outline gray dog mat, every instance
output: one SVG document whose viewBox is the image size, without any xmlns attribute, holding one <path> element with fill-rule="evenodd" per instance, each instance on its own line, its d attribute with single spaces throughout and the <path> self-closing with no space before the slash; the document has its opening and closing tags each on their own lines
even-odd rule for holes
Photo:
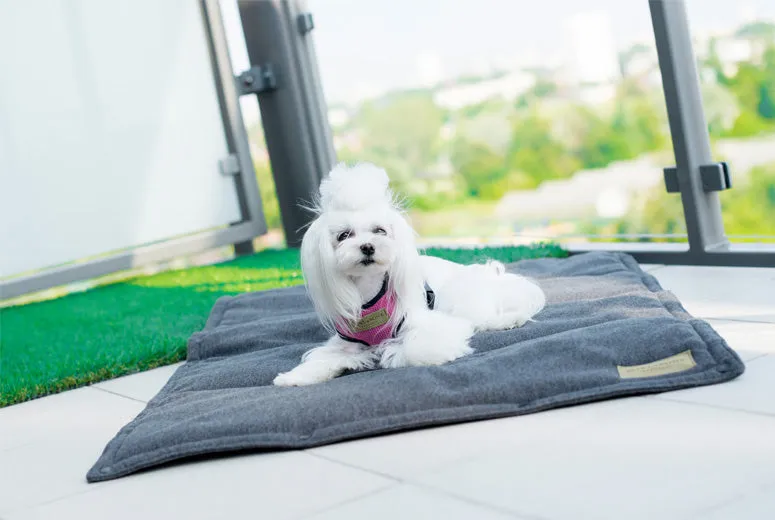
<svg viewBox="0 0 775 520">
<path fill-rule="evenodd" d="M 188 346 L 188 359 L 147 407 L 110 442 L 86 478 L 91 482 L 109 480 L 171 461 L 196 456 L 242 450 L 273 450 L 312 447 L 344 440 L 428 426 L 522 414 L 620 396 L 658 392 L 722 382 L 735 378 L 745 370 L 741 360 L 706 322 L 690 317 L 673 294 L 665 291 L 626 254 L 594 253 L 563 259 L 526 260 L 510 266 L 510 270 L 535 278 L 547 294 L 548 306 L 525 327 L 509 331 L 478 333 L 471 341 L 477 352 L 447 365 L 351 373 L 324 384 L 298 388 L 272 387 L 273 377 L 296 366 L 303 352 L 327 338 L 302 287 L 224 297 L 217 301 L 204 330 L 192 336 Z"/>
</svg>

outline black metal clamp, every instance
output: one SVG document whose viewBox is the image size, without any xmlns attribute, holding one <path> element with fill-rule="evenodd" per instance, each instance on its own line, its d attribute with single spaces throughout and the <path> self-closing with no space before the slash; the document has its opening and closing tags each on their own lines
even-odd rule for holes
<svg viewBox="0 0 775 520">
<path fill-rule="evenodd" d="M 711 164 L 700 166 L 700 175 L 703 191 L 708 192 L 723 191 L 732 188 L 731 178 L 728 165 L 725 161 Z M 663 169 L 665 186 L 668 193 L 675 193 L 680 192 L 678 176 L 678 170 L 675 166 Z"/>
<path fill-rule="evenodd" d="M 312 14 L 307 12 L 302 14 L 298 15 L 297 19 L 297 23 L 298 29 L 301 35 L 304 35 L 310 32 L 314 29 L 314 20 Z"/>
<path fill-rule="evenodd" d="M 249 69 L 243 72 L 235 79 L 239 95 L 255 94 L 277 89 L 277 79 L 271 64 L 267 63 L 262 66 L 253 66 Z"/>
</svg>

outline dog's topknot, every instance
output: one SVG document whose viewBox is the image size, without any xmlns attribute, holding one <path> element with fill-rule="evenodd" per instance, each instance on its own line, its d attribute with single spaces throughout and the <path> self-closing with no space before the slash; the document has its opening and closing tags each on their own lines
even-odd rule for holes
<svg viewBox="0 0 775 520">
<path fill-rule="evenodd" d="M 333 211 L 356 211 L 374 207 L 393 204 L 393 195 L 389 187 L 389 179 L 385 170 L 369 163 L 361 163 L 351 166 L 341 163 L 336 165 L 320 185 L 320 198 L 319 202 L 320 210 L 324 212 Z"/>
</svg>

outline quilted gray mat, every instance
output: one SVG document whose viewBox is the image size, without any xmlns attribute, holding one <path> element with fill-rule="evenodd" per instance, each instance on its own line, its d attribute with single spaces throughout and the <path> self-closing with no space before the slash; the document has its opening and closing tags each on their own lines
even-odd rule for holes
<svg viewBox="0 0 775 520">
<path fill-rule="evenodd" d="M 535 278 L 547 293 L 548 305 L 533 322 L 512 331 L 479 333 L 472 340 L 476 353 L 444 366 L 381 370 L 348 374 L 325 384 L 298 388 L 280 388 L 270 385 L 276 374 L 296 366 L 303 352 L 327 338 L 302 287 L 247 294 L 218 300 L 204 330 L 191 337 L 186 361 L 142 413 L 116 435 L 86 477 L 91 482 L 108 480 L 185 457 L 245 450 L 273 450 L 311 447 L 349 439 L 428 426 L 522 414 L 620 396 L 658 392 L 723 382 L 739 376 L 745 368 L 741 360 L 706 322 L 690 317 L 673 294 L 662 290 L 655 278 L 643 272 L 630 256 L 610 253 L 592 253 L 564 259 L 527 260 L 510 266 L 511 270 Z"/>
</svg>

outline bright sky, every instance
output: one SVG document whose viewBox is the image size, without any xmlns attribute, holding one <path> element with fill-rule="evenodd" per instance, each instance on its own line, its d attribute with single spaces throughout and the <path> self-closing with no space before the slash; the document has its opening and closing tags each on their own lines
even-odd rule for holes
<svg viewBox="0 0 775 520">
<path fill-rule="evenodd" d="M 567 59 L 573 43 L 568 36 L 567 24 L 578 15 L 601 13 L 608 17 L 613 40 L 620 50 L 637 41 L 653 42 L 647 0 L 307 0 L 315 21 L 314 37 L 326 96 L 330 102 L 348 100 L 397 87 L 430 83 L 440 78 L 485 72 L 494 66 Z M 694 34 L 729 30 L 750 19 L 775 19 L 775 0 L 686 0 Z M 228 33 L 240 32 L 238 22 L 232 15 L 229 0 L 223 0 Z M 246 58 L 234 55 L 236 63 Z"/>
</svg>

